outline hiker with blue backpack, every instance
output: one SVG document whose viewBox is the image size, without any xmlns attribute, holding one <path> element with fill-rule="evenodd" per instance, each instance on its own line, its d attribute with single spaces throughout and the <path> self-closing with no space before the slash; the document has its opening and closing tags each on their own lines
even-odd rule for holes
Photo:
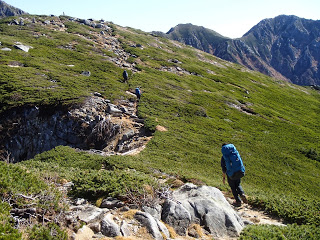
<svg viewBox="0 0 320 240">
<path fill-rule="evenodd" d="M 241 185 L 241 178 L 244 176 L 245 172 L 245 168 L 243 164 L 243 162 L 239 153 L 233 144 L 229 144 L 225 143 L 222 146 L 221 150 L 222 154 L 221 160 L 221 164 L 223 175 L 223 182 L 225 185 L 225 178 L 226 174 L 227 176 L 228 183 L 232 191 L 235 201 L 233 202 L 233 206 L 238 207 L 242 206 L 241 205 L 241 199 L 244 203 L 248 203 L 247 199 L 244 193 L 243 189 Z"/>
<path fill-rule="evenodd" d="M 135 90 L 135 93 L 138 99 L 139 100 L 140 100 L 141 94 L 140 86 L 139 88 L 138 86 Z"/>
</svg>

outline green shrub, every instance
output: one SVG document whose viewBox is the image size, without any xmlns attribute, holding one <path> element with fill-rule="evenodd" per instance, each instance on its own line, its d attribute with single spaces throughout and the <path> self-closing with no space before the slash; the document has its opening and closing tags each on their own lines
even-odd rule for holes
<svg viewBox="0 0 320 240">
<path fill-rule="evenodd" d="M 316 199 L 311 199 L 304 197 L 291 196 L 290 194 L 286 195 L 274 194 L 265 194 L 261 199 L 256 196 L 254 200 L 250 203 L 255 206 L 260 207 L 270 214 L 276 216 L 280 217 L 286 221 L 291 223 L 304 224 L 312 224 L 320 226 L 320 202 Z"/>
<path fill-rule="evenodd" d="M 77 173 L 73 180 L 73 186 L 70 194 L 76 197 L 83 197 L 88 199 L 95 200 L 103 196 L 111 196 L 115 197 L 122 196 L 126 193 L 126 191 L 131 189 L 142 188 L 146 184 L 154 184 L 150 177 L 140 172 L 130 171 L 122 171 L 118 170 L 110 171 L 103 170 L 101 171 L 81 171 Z"/>
<path fill-rule="evenodd" d="M 0 202 L 0 240 L 20 240 L 22 235 L 18 230 L 14 228 L 14 223 L 10 216 L 10 208 L 9 204 L 2 202 Z"/>
<path fill-rule="evenodd" d="M 302 150 L 301 148 L 301 151 L 304 155 L 310 159 L 315 160 L 319 162 L 320 162 L 320 154 L 316 149 L 310 148 L 312 149 L 307 149 L 303 148 Z"/>
<path fill-rule="evenodd" d="M 294 225 L 283 226 L 265 225 L 250 225 L 245 228 L 241 233 L 239 240 L 268 240 L 270 239 L 285 240 L 308 239 L 313 240 L 320 239 L 320 232 L 319 228 L 313 225 L 306 225 L 302 226 Z"/>
<path fill-rule="evenodd" d="M 149 133 L 154 133 L 156 129 L 156 127 L 158 124 L 154 118 L 149 117 L 149 118 L 146 119 L 144 123 L 144 125 L 147 131 L 151 132 Z"/>
<path fill-rule="evenodd" d="M 34 157 L 32 161 L 37 161 L 60 165 L 58 166 L 61 167 L 75 168 L 84 169 L 94 169 L 98 170 L 101 169 L 102 165 L 105 161 L 105 157 L 93 154 L 90 154 L 84 151 L 77 151 L 71 147 L 65 146 L 58 146 L 53 149 L 49 151 L 39 154 Z"/>
<path fill-rule="evenodd" d="M 3 163 L 5 162 L 0 161 L 0 196 L 10 194 L 14 195 L 19 193 L 20 194 L 33 194 L 38 193 L 44 190 L 48 189 L 48 187 L 43 181 L 39 181 L 39 178 L 34 174 L 27 171 L 21 167 L 17 165 L 9 164 Z"/>
<path fill-rule="evenodd" d="M 30 231 L 30 233 L 28 239 L 29 240 L 40 240 L 38 239 L 45 240 L 68 240 L 68 236 L 66 231 L 61 229 L 59 226 L 53 223 L 48 223 L 46 226 L 42 225 L 39 224 L 34 226 Z"/>
</svg>

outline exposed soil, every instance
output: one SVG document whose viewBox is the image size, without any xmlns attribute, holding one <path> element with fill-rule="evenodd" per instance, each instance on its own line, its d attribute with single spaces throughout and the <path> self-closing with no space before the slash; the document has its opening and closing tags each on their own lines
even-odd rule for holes
<svg viewBox="0 0 320 240">
<path fill-rule="evenodd" d="M 257 225 L 262 224 L 267 224 L 281 226 L 285 226 L 285 225 L 282 219 L 276 218 L 271 216 L 267 214 L 263 211 L 257 208 L 255 208 L 249 205 L 250 204 L 246 204 L 242 203 L 241 207 L 233 207 L 245 222 L 245 220 Z M 230 204 L 234 201 L 234 200 L 228 197 L 226 197 L 226 198 Z"/>
</svg>

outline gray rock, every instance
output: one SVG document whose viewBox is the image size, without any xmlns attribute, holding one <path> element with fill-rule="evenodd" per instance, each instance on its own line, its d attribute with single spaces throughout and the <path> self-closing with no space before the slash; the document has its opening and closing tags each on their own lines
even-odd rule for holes
<svg viewBox="0 0 320 240">
<path fill-rule="evenodd" d="M 101 227 L 99 222 L 93 222 L 95 223 L 91 223 L 89 226 L 91 230 L 95 233 L 97 233 L 101 231 Z"/>
<path fill-rule="evenodd" d="M 94 96 L 96 96 L 102 98 L 104 96 L 102 94 L 98 92 L 94 92 Z"/>
<path fill-rule="evenodd" d="M 129 110 L 125 107 L 120 107 L 120 109 L 123 113 L 127 113 L 128 111 Z"/>
<path fill-rule="evenodd" d="M 82 198 L 77 198 L 75 202 L 75 205 L 82 205 L 87 203 L 86 199 Z"/>
<path fill-rule="evenodd" d="M 124 203 L 121 201 L 115 198 L 110 197 L 108 198 L 103 200 L 100 206 L 100 208 L 107 208 L 109 209 L 120 208 L 124 206 Z"/>
<path fill-rule="evenodd" d="M 80 23 L 82 23 L 88 26 L 91 26 L 92 22 L 91 21 L 86 19 L 82 19 L 81 21 L 80 19 Z"/>
<path fill-rule="evenodd" d="M 143 211 L 148 213 L 152 215 L 156 220 L 160 220 L 161 218 L 161 213 L 162 209 L 161 205 L 158 204 L 152 207 L 146 206 L 142 206 L 142 209 Z"/>
<path fill-rule="evenodd" d="M 167 200 L 164 204 L 163 206 L 162 215 L 161 217 L 163 221 L 174 228 L 177 234 L 182 235 L 180 236 L 186 235 L 187 229 L 189 225 L 191 222 L 191 216 L 190 214 L 184 206 L 171 200 Z"/>
<path fill-rule="evenodd" d="M 13 19 L 15 20 L 12 20 L 11 24 L 19 25 L 19 23 L 17 19 Z"/>
<path fill-rule="evenodd" d="M 157 240 L 163 240 L 163 238 L 160 231 L 158 227 L 157 221 L 148 213 L 140 212 L 138 211 L 135 215 L 134 217 L 144 226 L 145 226 L 153 237 Z"/>
<path fill-rule="evenodd" d="M 113 115 L 122 114 L 122 111 L 121 110 L 117 108 L 117 106 L 112 104 L 108 104 L 108 112 Z"/>
<path fill-rule="evenodd" d="M 248 220 L 245 220 L 243 221 L 244 225 L 254 225 L 254 223 L 253 222 Z"/>
<path fill-rule="evenodd" d="M 104 235 L 108 237 L 112 237 L 121 236 L 121 234 L 119 226 L 115 223 L 113 219 L 113 215 L 111 214 L 107 214 L 103 219 L 101 222 L 101 233 Z"/>
<path fill-rule="evenodd" d="M 25 52 L 26 52 L 30 51 L 28 50 L 32 48 L 31 46 L 27 46 L 20 43 L 19 43 L 15 45 L 14 46 L 14 47 Z"/>
<path fill-rule="evenodd" d="M 91 76 L 91 72 L 89 71 L 83 71 L 81 74 L 85 76 L 90 77 Z"/>
<path fill-rule="evenodd" d="M 158 227 L 161 233 L 162 232 L 166 237 L 166 239 L 169 239 L 170 237 L 170 233 L 166 226 L 165 225 L 165 224 L 158 220 L 156 220 L 156 221 L 158 225 Z"/>
<path fill-rule="evenodd" d="M 131 138 L 135 135 L 135 131 L 134 130 L 130 130 L 126 132 L 123 134 L 122 140 L 125 141 L 129 140 Z"/>
<path fill-rule="evenodd" d="M 181 204 L 190 214 L 191 218 L 191 222 L 198 223 L 201 225 L 217 238 L 226 237 L 238 237 L 245 224 L 240 217 L 234 210 L 227 201 L 220 190 L 214 187 L 204 186 L 198 187 L 192 184 L 186 184 L 179 189 L 173 193 L 173 198 L 181 203 Z"/>
<path fill-rule="evenodd" d="M 84 222 L 88 224 L 93 222 L 98 221 L 102 218 L 105 212 L 103 209 L 98 208 L 94 206 L 88 205 L 85 209 L 78 214 L 79 219 Z"/>
<path fill-rule="evenodd" d="M 128 224 L 124 219 L 121 223 L 120 230 L 123 236 L 126 237 L 130 236 L 131 234 L 130 230 L 129 229 Z"/>
</svg>

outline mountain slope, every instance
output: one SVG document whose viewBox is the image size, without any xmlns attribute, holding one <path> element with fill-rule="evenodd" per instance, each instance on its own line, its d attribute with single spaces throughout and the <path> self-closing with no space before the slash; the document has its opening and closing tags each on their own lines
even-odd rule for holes
<svg viewBox="0 0 320 240">
<path fill-rule="evenodd" d="M 153 34 L 158 35 L 187 44 L 192 46 L 203 51 L 213 54 L 215 49 L 214 46 L 222 42 L 225 42 L 229 38 L 224 37 L 218 33 L 212 30 L 207 29 L 203 27 L 190 24 L 180 24 L 175 27 L 170 29 L 166 34 L 159 32 L 153 32 Z"/>
<path fill-rule="evenodd" d="M 0 18 L 2 18 L 6 17 L 19 15 L 26 14 L 25 12 L 20 9 L 14 7 L 8 4 L 1 0 L 0 1 Z"/>
<path fill-rule="evenodd" d="M 93 154 L 85 154 L 78 149 L 58 146 L 31 159 L 14 165 L 0 165 L 1 177 L 5 179 L 5 187 L 0 194 L 12 202 L 20 195 L 33 196 L 38 193 L 40 187 L 31 173 L 45 180 L 74 182 L 74 197 L 91 197 L 124 196 L 124 183 L 139 186 L 147 179 L 161 178 L 171 185 L 172 178 L 182 181 L 215 186 L 227 192 L 229 188 L 222 184 L 220 162 L 222 142 L 231 142 L 236 145 L 245 163 L 247 173 L 242 183 L 252 205 L 261 207 L 291 223 L 319 225 L 320 191 L 318 182 L 320 171 L 319 160 L 319 111 L 320 93 L 314 89 L 290 84 L 250 70 L 240 65 L 225 61 L 209 54 L 183 44 L 130 28 L 125 28 L 108 22 L 87 20 L 68 17 L 24 16 L 24 26 L 10 24 L 15 17 L 0 20 L 1 51 L 0 68 L 0 141 L 15 140 L 8 144 L 1 143 L 1 155 L 3 160 L 10 160 L 10 146 L 20 147 L 24 135 L 18 130 L 22 126 L 34 127 L 34 140 L 43 135 L 48 126 L 53 126 L 51 134 L 61 138 L 58 131 L 66 121 L 55 121 L 62 111 L 72 124 L 74 109 L 95 93 L 117 106 L 123 102 L 137 103 L 131 93 L 134 88 L 141 86 L 142 96 L 138 104 L 138 117 L 143 120 L 145 128 L 154 134 L 145 149 L 137 155 L 122 155 L 100 156 Z M 5 172 L 9 172 L 16 177 L 29 175 L 23 186 L 12 185 Z M 78 110 L 77 115 L 83 115 L 83 121 L 79 123 L 80 127 L 90 126 L 92 121 L 82 112 Z M 37 123 L 30 120 L 36 111 L 40 111 L 38 121 L 44 121 L 41 129 Z M 127 83 L 123 81 L 122 73 L 125 68 L 130 75 Z M 53 143 L 53 139 L 42 137 L 42 144 Z M 101 122 L 109 117 L 105 111 L 105 116 L 93 120 Z M 65 136 L 70 142 L 74 141 L 69 130 Z M 158 124 L 168 131 L 157 131 Z M 121 115 L 121 127 L 127 116 Z M 69 129 L 76 131 L 75 125 L 70 124 Z M 17 168 L 26 175 L 16 174 Z M 30 47 L 20 49 L 21 45 Z M 91 133 L 81 132 L 85 136 Z"/>
<path fill-rule="evenodd" d="M 299 85 L 320 85 L 320 61 L 319 57 L 320 45 L 319 35 L 320 31 L 320 21 L 309 20 L 292 16 L 281 15 L 273 19 L 267 19 L 263 20 L 255 26 L 241 38 L 218 41 L 215 39 L 199 37 L 192 32 L 184 32 L 184 38 L 174 38 L 169 34 L 165 34 L 168 38 L 184 42 L 184 43 L 213 54 L 223 59 L 241 64 L 250 68 L 261 72 L 270 76 L 290 81 Z M 205 48 L 201 47 L 201 42 L 211 47 Z M 203 29 L 204 32 L 210 33 L 213 30 Z M 180 32 L 179 24 L 175 29 L 176 32 Z M 189 39 L 187 42 L 183 39 Z M 201 35 L 206 37 L 206 34 Z"/>
</svg>

